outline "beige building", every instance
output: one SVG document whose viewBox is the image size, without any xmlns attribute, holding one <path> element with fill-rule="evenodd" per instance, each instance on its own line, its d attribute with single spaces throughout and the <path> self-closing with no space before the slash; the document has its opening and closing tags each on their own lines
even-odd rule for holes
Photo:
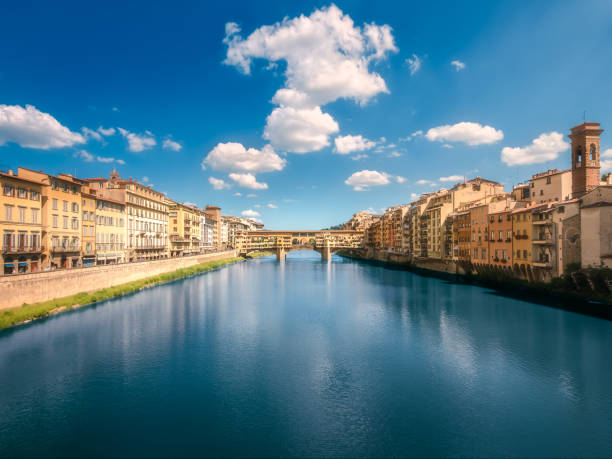
<svg viewBox="0 0 612 459">
<path fill-rule="evenodd" d="M 212 228 L 212 245 L 215 250 L 222 250 L 221 234 L 222 236 L 221 221 L 221 209 L 216 206 L 207 205 L 205 211 L 204 211 L 210 220 L 214 221 L 214 224 Z"/>
<path fill-rule="evenodd" d="M 0 257 L 2 264 L 2 274 L 11 274 L 33 272 L 41 270 L 41 258 L 43 249 L 41 244 L 42 230 L 42 183 L 37 180 L 24 178 L 10 172 L 6 173 L 0 173 L 0 188 L 2 193 L 0 197 L 0 212 L 0 232 L 2 236 L 2 249 Z"/>
<path fill-rule="evenodd" d="M 167 200 L 169 207 L 169 216 L 170 252 L 171 256 L 182 256 L 200 253 L 201 230 L 200 219 L 200 212 L 197 208 L 187 205 Z"/>
<path fill-rule="evenodd" d="M 582 267 L 597 267 L 604 266 L 612 269 L 612 185 L 603 185 L 583 195 L 581 199 L 580 217 L 581 233 L 581 259 Z"/>
<path fill-rule="evenodd" d="M 144 186 L 131 178 L 127 180 L 119 178 L 119 174 L 115 170 L 110 174 L 110 179 L 98 178 L 86 179 L 99 196 L 125 204 L 127 225 L 126 260 L 130 262 L 167 258 L 169 254 L 168 219 L 168 207 L 165 195 L 153 189 L 149 186 Z"/>
<path fill-rule="evenodd" d="M 96 263 L 99 265 L 123 263 L 126 261 L 126 246 L 127 235 L 125 203 L 101 196 L 97 196 L 96 203 Z"/>
<path fill-rule="evenodd" d="M 563 170 L 561 171 L 555 169 L 533 175 L 529 182 L 530 196 L 532 201 L 539 204 L 543 203 L 563 201 L 571 198 L 572 194 L 572 169 Z"/>
<path fill-rule="evenodd" d="M 82 224 L 82 232 L 81 255 L 83 266 L 95 266 L 96 262 L 96 198 L 95 191 L 90 189 L 87 184 L 83 182 L 82 191 L 81 193 L 82 197 L 81 208 L 82 206 L 82 214 L 81 218 Z"/>
</svg>

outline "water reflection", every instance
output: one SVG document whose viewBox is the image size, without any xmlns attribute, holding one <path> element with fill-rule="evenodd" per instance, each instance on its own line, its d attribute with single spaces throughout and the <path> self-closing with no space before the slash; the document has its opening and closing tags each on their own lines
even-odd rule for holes
<svg viewBox="0 0 612 459">
<path fill-rule="evenodd" d="M 612 454 L 612 367 L 608 353 L 612 346 L 612 325 L 602 320 L 493 295 L 483 288 L 449 283 L 335 257 L 324 263 L 317 252 L 291 252 L 282 264 L 272 257 L 253 260 L 0 333 L 0 456 L 202 455 L 243 456 L 575 456 Z"/>
</svg>

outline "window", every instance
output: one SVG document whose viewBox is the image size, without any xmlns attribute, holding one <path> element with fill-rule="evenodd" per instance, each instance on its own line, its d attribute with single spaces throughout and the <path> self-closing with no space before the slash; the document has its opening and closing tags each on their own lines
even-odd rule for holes
<svg viewBox="0 0 612 459">
<path fill-rule="evenodd" d="M 67 216 L 63 216 L 63 227 L 64 229 L 68 229 L 68 218 Z"/>
<path fill-rule="evenodd" d="M 543 189 L 541 189 L 540 191 L 540 195 L 541 197 L 544 193 L 543 194 Z"/>
<path fill-rule="evenodd" d="M 53 226 L 54 228 L 58 228 L 58 215 L 54 215 L 52 216 Z"/>
<path fill-rule="evenodd" d="M 58 210 L 58 200 L 55 198 L 53 198 L 52 201 L 52 209 L 54 210 Z"/>
<path fill-rule="evenodd" d="M 32 223 L 38 223 L 39 217 L 39 209 L 33 208 L 31 210 Z"/>
<path fill-rule="evenodd" d="M 71 205 L 71 208 L 72 212 L 76 212 L 75 213 L 79 211 L 79 207 L 78 204 L 73 202 Z"/>
<path fill-rule="evenodd" d="M 474 259 L 478 259 L 478 248 L 474 248 Z"/>
<path fill-rule="evenodd" d="M 18 210 L 18 216 L 19 222 L 24 223 L 26 222 L 26 208 L 24 207 L 19 207 Z"/>
<path fill-rule="evenodd" d="M 597 156 L 597 151 L 596 146 L 593 142 L 590 146 L 590 159 L 593 161 L 595 161 Z"/>
<path fill-rule="evenodd" d="M 83 211 L 82 220 L 84 221 L 88 221 L 88 213 L 85 211 Z"/>
<path fill-rule="evenodd" d="M 68 210 L 68 201 L 65 201 L 64 199 L 63 204 L 63 211 L 67 212 Z"/>
<path fill-rule="evenodd" d="M 576 149 L 576 162 L 577 164 L 581 164 L 582 162 L 582 150 L 581 146 L 578 146 Z"/>
<path fill-rule="evenodd" d="M 485 260 L 486 260 L 487 256 L 486 255 L 486 248 L 482 248 L 482 259 Z"/>
<path fill-rule="evenodd" d="M 27 197 L 27 190 L 24 188 L 18 188 L 18 197 L 21 198 L 26 199 Z"/>
<path fill-rule="evenodd" d="M 78 219 L 76 218 L 72 218 L 71 225 L 72 229 L 76 229 L 75 230 L 79 228 Z"/>
<path fill-rule="evenodd" d="M 546 182 L 546 184 L 551 184 L 551 177 L 547 177 Z"/>
<path fill-rule="evenodd" d="M 521 253 L 520 248 L 518 251 L 517 249 L 516 257 L 519 258 L 521 257 Z"/>
<path fill-rule="evenodd" d="M 30 192 L 30 199 L 34 201 L 39 201 L 40 199 L 40 194 L 38 191 L 32 190 Z"/>
<path fill-rule="evenodd" d="M 6 205 L 5 203 L 5 220 L 10 221 L 12 221 L 12 214 L 13 206 L 11 205 Z"/>
</svg>

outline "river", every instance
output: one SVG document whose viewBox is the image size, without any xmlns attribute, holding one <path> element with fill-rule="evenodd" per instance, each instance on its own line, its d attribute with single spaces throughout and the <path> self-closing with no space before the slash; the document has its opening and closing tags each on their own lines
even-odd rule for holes
<svg viewBox="0 0 612 459">
<path fill-rule="evenodd" d="M 509 298 L 477 286 L 463 285 L 337 257 L 325 264 L 315 252 L 291 252 L 283 264 L 270 257 L 245 262 L 0 332 L 0 456 L 173 456 L 352 456 L 460 456 L 503 457 L 612 456 L 612 322 Z"/>
</svg>

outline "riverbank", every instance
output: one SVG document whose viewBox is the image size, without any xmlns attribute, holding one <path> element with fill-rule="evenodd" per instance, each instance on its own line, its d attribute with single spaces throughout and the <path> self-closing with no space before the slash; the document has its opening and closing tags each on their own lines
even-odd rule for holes
<svg viewBox="0 0 612 459">
<path fill-rule="evenodd" d="M 247 255 L 244 257 L 248 259 L 257 258 L 273 255 L 275 255 L 275 253 L 270 251 L 255 251 L 257 252 L 252 252 L 247 254 Z"/>
<path fill-rule="evenodd" d="M 500 273 L 490 273 L 474 274 L 455 271 L 451 272 L 433 267 L 418 266 L 412 263 L 390 260 L 371 259 L 350 251 L 341 251 L 338 255 L 383 267 L 410 271 L 423 276 L 439 278 L 451 282 L 480 286 L 494 290 L 499 295 L 600 318 L 612 321 L 612 296 L 596 289 L 579 291 L 573 290 L 568 279 L 573 276 L 569 274 L 561 278 L 555 278 L 551 283 L 537 282 L 532 282 Z"/>
<path fill-rule="evenodd" d="M 209 271 L 244 260 L 242 257 L 233 257 L 224 259 L 206 262 L 169 272 L 87 293 L 83 292 L 61 298 L 21 306 L 0 311 L 0 329 L 22 324 L 67 310 L 95 303 L 101 301 L 121 296 L 147 288 Z"/>
</svg>

